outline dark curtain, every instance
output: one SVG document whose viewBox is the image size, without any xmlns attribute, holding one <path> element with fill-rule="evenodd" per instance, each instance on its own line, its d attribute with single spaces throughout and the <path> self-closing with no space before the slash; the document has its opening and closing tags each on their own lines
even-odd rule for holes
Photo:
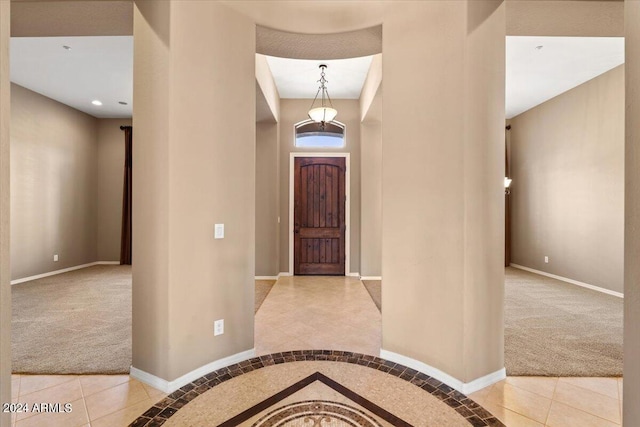
<svg viewBox="0 0 640 427">
<path fill-rule="evenodd" d="M 132 265 L 132 126 L 120 126 L 125 133 L 125 156 L 124 175 L 123 194 L 122 217 L 121 247 L 120 264 Z"/>
</svg>

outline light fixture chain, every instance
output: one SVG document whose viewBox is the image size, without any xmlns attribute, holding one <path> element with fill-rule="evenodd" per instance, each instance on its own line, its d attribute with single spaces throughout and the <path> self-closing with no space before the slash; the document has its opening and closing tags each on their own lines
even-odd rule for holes
<svg viewBox="0 0 640 427">
<path fill-rule="evenodd" d="M 325 70 L 327 66 L 324 64 L 320 64 L 320 79 L 318 80 L 319 86 L 310 108 L 309 112 L 309 116 L 313 121 L 318 122 L 320 126 L 320 130 L 324 131 L 326 123 L 330 122 L 336 117 L 337 111 L 333 108 L 332 101 L 326 87 L 327 82 Z M 321 99 L 321 106 L 313 108 L 314 106 L 319 95 Z M 327 107 L 327 100 L 329 104 Z"/>
</svg>

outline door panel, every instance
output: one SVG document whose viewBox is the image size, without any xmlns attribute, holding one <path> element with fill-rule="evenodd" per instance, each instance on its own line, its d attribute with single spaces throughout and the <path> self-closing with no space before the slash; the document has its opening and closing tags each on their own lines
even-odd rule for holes
<svg viewBox="0 0 640 427">
<path fill-rule="evenodd" d="M 324 158 L 314 157 L 310 158 L 296 157 L 294 163 L 294 275 L 345 275 L 345 240 L 346 226 L 345 205 L 346 201 L 345 184 L 346 163 L 345 158 Z"/>
</svg>

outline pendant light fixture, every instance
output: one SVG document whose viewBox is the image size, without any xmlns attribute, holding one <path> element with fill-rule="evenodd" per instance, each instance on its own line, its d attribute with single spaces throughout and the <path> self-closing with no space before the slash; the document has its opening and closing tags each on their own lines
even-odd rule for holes
<svg viewBox="0 0 640 427">
<path fill-rule="evenodd" d="M 337 110 L 333 106 L 326 87 L 326 83 L 328 82 L 325 77 L 325 70 L 328 66 L 322 63 L 319 67 L 321 71 L 319 81 L 320 85 L 308 113 L 309 118 L 315 122 L 320 124 L 320 128 L 324 129 L 325 124 L 330 122 L 337 116 Z M 316 106 L 315 105 L 320 95 L 320 105 Z"/>
</svg>

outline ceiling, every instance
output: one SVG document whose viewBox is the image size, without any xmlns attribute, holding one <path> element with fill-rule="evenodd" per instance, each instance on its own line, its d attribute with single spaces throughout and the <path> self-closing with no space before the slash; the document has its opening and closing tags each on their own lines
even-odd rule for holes
<svg viewBox="0 0 640 427">
<path fill-rule="evenodd" d="M 624 63 L 624 37 L 538 37 L 509 36 L 506 41 L 506 117 L 511 118 Z"/>
<path fill-rule="evenodd" d="M 256 52 L 261 54 L 278 57 L 304 59 L 315 59 L 319 58 L 330 59 L 340 59 L 361 57 L 381 53 L 382 49 L 382 25 L 348 32 L 325 34 L 306 34 L 281 31 L 275 29 L 256 25 Z"/>
<path fill-rule="evenodd" d="M 132 116 L 133 78 L 133 36 L 101 36 L 99 37 L 39 37 L 11 38 L 10 53 L 11 81 L 53 99 L 98 118 L 123 118 Z M 91 105 L 94 99 L 103 102 L 102 106 Z M 129 105 L 120 105 L 121 100 Z M 69 46 L 71 51 L 62 47 Z"/>
<path fill-rule="evenodd" d="M 314 99 L 319 85 L 318 81 L 320 77 L 319 64 L 326 64 L 327 68 L 325 72 L 328 81 L 327 86 L 330 97 L 334 99 L 359 99 L 373 56 L 367 56 L 356 58 L 332 60 L 314 60 L 282 58 L 270 56 L 266 56 L 267 61 L 273 75 L 279 94 L 281 98 L 308 99 Z"/>
<path fill-rule="evenodd" d="M 103 36 L 99 37 L 75 37 L 11 38 L 11 81 L 96 117 L 124 118 L 132 116 L 133 76 L 133 38 L 129 36 Z M 595 77 L 624 63 L 624 39 L 620 37 L 531 37 L 509 36 L 506 41 L 506 117 L 511 118 Z M 292 59 L 266 56 L 281 98 L 313 98 L 317 91 L 319 75 L 318 64 L 323 63 L 328 65 L 326 72 L 329 94 L 333 99 L 358 99 L 373 56 L 333 60 L 314 60 Z M 96 99 L 102 101 L 103 106 L 94 106 L 90 102 Z M 71 50 L 63 49 L 64 45 L 70 46 Z M 120 100 L 129 105 L 119 105 Z"/>
</svg>

